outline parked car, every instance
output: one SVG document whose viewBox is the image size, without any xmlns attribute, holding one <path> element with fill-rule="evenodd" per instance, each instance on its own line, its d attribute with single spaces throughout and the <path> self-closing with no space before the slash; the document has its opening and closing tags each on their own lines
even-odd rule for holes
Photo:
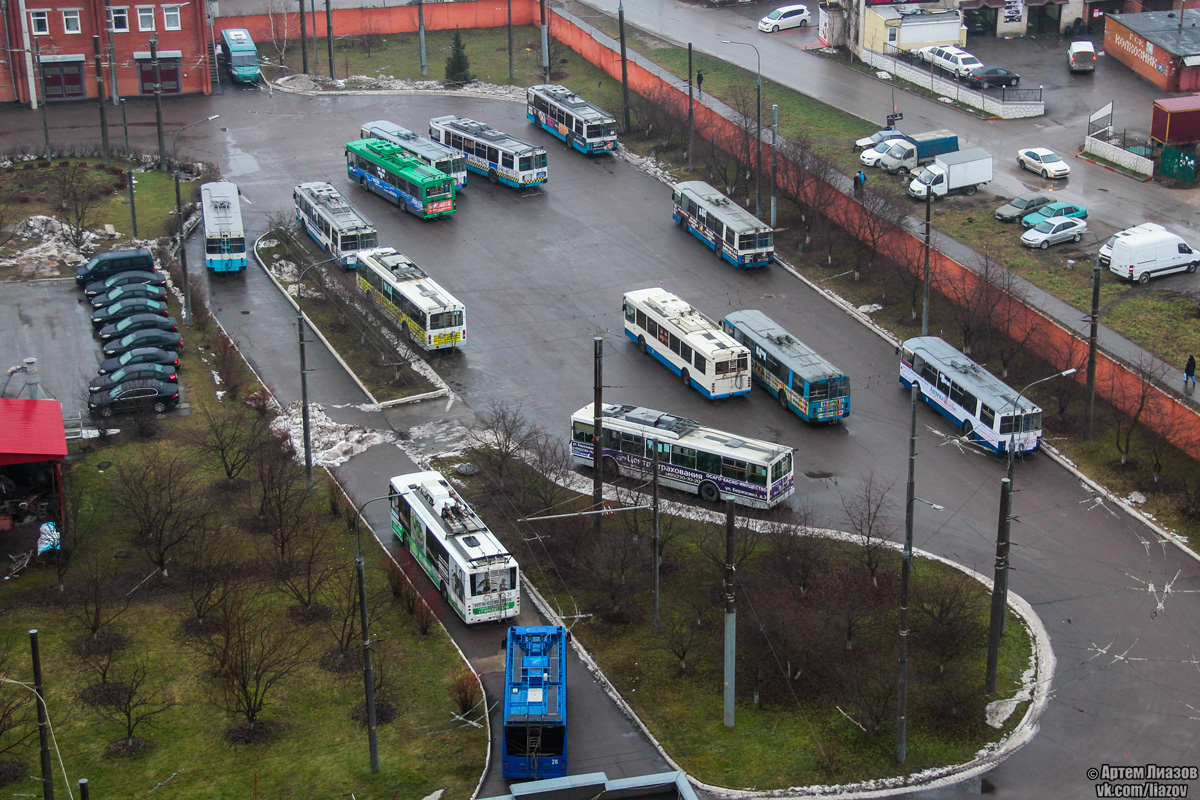
<svg viewBox="0 0 1200 800">
<path fill-rule="evenodd" d="M 895 138 L 899 135 L 897 131 L 893 129 L 879 130 L 867 137 L 856 140 L 854 147 L 855 150 L 862 150 L 871 148 L 881 142 L 891 138 Z"/>
<path fill-rule="evenodd" d="M 1096 55 L 1093 43 L 1089 41 L 1074 41 L 1068 47 L 1068 64 L 1070 72 L 1091 72 L 1095 70 L 1096 62 Z"/>
<path fill-rule="evenodd" d="M 1060 178 L 1067 177 L 1070 172 L 1070 166 L 1051 149 L 1038 147 L 1018 150 L 1017 161 L 1019 167 L 1038 173 L 1044 178 Z"/>
<path fill-rule="evenodd" d="M 896 138 L 891 139 L 886 139 L 877 143 L 872 147 L 865 148 L 860 154 L 860 162 L 865 166 L 874 167 L 879 165 L 880 160 L 885 152 L 894 144 L 902 139 Z"/>
<path fill-rule="evenodd" d="M 1087 219 L 1088 213 L 1086 208 L 1077 204 L 1062 202 L 1054 202 L 1046 205 L 1034 212 L 1023 217 L 1021 222 L 1023 227 L 1031 228 L 1045 220 L 1064 217 Z"/>
<path fill-rule="evenodd" d="M 1195 273 L 1200 265 L 1200 254 L 1179 236 L 1166 230 L 1137 233 L 1117 239 L 1113 244 L 1109 268 L 1116 275 L 1145 285 L 1151 278 L 1178 272 Z"/>
<path fill-rule="evenodd" d="M 138 271 L 127 271 L 113 274 L 103 279 L 88 284 L 84 289 L 84 294 L 89 300 L 97 296 L 108 292 L 120 286 L 135 284 L 145 284 L 157 286 L 166 286 L 166 275 L 160 272 Z"/>
<path fill-rule="evenodd" d="M 93 326 L 98 329 L 127 316 L 144 313 L 157 314 L 165 317 L 168 313 L 168 307 L 166 302 L 147 298 L 129 298 L 98 309 L 92 313 L 91 319 Z"/>
<path fill-rule="evenodd" d="M 771 12 L 760 20 L 758 27 L 761 32 L 778 32 L 779 30 L 797 27 L 805 27 L 811 23 L 811 17 L 807 6 L 800 4 L 783 6 Z"/>
<path fill-rule="evenodd" d="M 152 329 L 145 329 L 129 333 L 104 345 L 103 352 L 105 358 L 110 358 L 138 348 L 150 347 L 179 352 L 182 348 L 182 336 L 177 332 Z"/>
<path fill-rule="evenodd" d="M 146 284 L 128 284 L 116 287 L 105 293 L 90 298 L 93 308 L 98 309 L 112 304 L 120 300 L 134 298 L 147 298 L 157 300 L 166 300 L 166 291 L 165 287 Z"/>
<path fill-rule="evenodd" d="M 967 30 L 968 36 L 975 35 L 984 35 L 992 32 L 988 19 L 985 13 L 982 9 L 970 9 L 962 12 L 962 24 Z"/>
<path fill-rule="evenodd" d="M 87 263 L 76 270 L 75 277 L 77 286 L 81 287 L 114 273 L 126 271 L 155 271 L 155 265 L 152 254 L 145 247 L 127 250 L 110 251 L 98 254 Z"/>
<path fill-rule="evenodd" d="M 1027 193 L 1014 198 L 997 209 L 994 215 L 997 220 L 1006 223 L 1014 222 L 1021 218 L 1038 210 L 1052 202 L 1053 198 L 1049 195 L 1040 193 Z"/>
<path fill-rule="evenodd" d="M 178 331 L 178 324 L 174 317 L 147 313 L 145 314 L 136 314 L 123 318 L 100 329 L 99 336 L 102 343 L 135 331 L 152 328 L 169 331 Z"/>
<path fill-rule="evenodd" d="M 103 417 L 109 417 L 116 413 L 123 413 L 149 409 L 159 414 L 178 405 L 179 399 L 179 388 L 177 384 L 154 380 L 141 379 L 129 381 L 107 391 L 96 393 L 90 397 L 88 405 L 90 413 Z"/>
<path fill-rule="evenodd" d="M 98 370 L 99 374 L 107 374 L 127 366 L 137 364 L 154 363 L 176 368 L 180 367 L 177 352 L 156 347 L 142 346 L 125 352 L 117 356 L 105 359 L 100 365 Z"/>
<path fill-rule="evenodd" d="M 952 46 L 929 46 L 920 48 L 917 52 L 920 59 L 954 75 L 957 79 L 966 77 L 972 69 L 983 66 L 982 62 L 975 56 L 960 48 Z"/>
<path fill-rule="evenodd" d="M 982 89 L 1001 86 L 1007 87 L 1016 86 L 1020 83 L 1020 75 L 1011 71 L 997 66 L 982 66 L 971 69 L 966 77 L 970 84 Z"/>
<path fill-rule="evenodd" d="M 1161 225 L 1149 222 L 1140 224 L 1113 234 L 1099 249 L 1098 256 L 1099 263 L 1103 266 L 1110 266 L 1113 246 L 1116 241 L 1124 237 L 1140 233 L 1159 232 L 1167 230 Z"/>
<path fill-rule="evenodd" d="M 1045 249 L 1052 245 L 1067 241 L 1077 242 L 1081 240 L 1083 232 L 1087 230 L 1087 224 L 1082 218 L 1074 218 L 1064 217 L 1045 220 L 1024 232 L 1021 237 L 1021 242 L 1029 247 Z"/>
<path fill-rule="evenodd" d="M 89 392 L 93 394 L 110 390 L 121 384 L 134 380 L 155 380 L 170 383 L 178 383 L 176 368 L 156 363 L 144 363 L 125 366 L 113 372 L 99 375 L 89 383 Z"/>
</svg>

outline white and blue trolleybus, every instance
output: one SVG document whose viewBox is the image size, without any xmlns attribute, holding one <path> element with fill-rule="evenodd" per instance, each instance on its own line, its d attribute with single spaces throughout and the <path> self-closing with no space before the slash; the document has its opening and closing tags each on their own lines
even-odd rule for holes
<svg viewBox="0 0 1200 800">
<path fill-rule="evenodd" d="M 306 182 L 295 187 L 293 197 L 298 222 L 323 250 L 328 251 L 342 267 L 353 269 L 357 262 L 357 251 L 376 247 L 378 236 L 374 224 L 333 186 L 325 182 Z"/>
<path fill-rule="evenodd" d="M 718 257 L 734 266 L 746 268 L 766 266 L 774 261 L 773 229 L 713 187 L 702 181 L 685 181 L 673 186 L 673 220 L 713 250 Z"/>
<path fill-rule="evenodd" d="M 653 453 L 646 440 L 653 440 L 658 450 L 659 480 L 662 485 L 698 495 L 708 503 L 727 498 L 747 507 L 770 508 L 786 500 L 794 492 L 793 451 L 789 447 L 704 427 L 694 420 L 628 404 L 604 404 L 602 413 L 603 465 L 604 472 L 644 480 L 650 480 L 653 466 Z M 572 414 L 571 456 L 576 464 L 594 468 L 594 404 L 589 404 Z"/>
<path fill-rule="evenodd" d="M 444 145 L 387 120 L 377 120 L 365 123 L 361 127 L 361 135 L 363 139 L 378 138 L 393 144 L 400 148 L 411 157 L 453 178 L 456 189 L 464 188 L 467 183 L 467 174 L 465 158 L 462 153 Z"/>
<path fill-rule="evenodd" d="M 652 356 L 681 378 L 685 386 L 694 388 L 709 399 L 719 399 L 748 393 L 751 388 L 751 360 L 749 348 L 739 343 L 710 319 L 685 301 L 660 288 L 654 287 L 625 293 L 623 307 L 625 335 L 637 343 L 643 352 Z"/>
<path fill-rule="evenodd" d="M 245 235 L 240 210 L 239 190 L 235 184 L 225 181 L 202 184 L 201 191 L 206 267 L 216 273 L 233 272 L 243 272 L 247 263 L 247 253 Z"/>
<path fill-rule="evenodd" d="M 447 115 L 430 119 L 430 137 L 464 155 L 467 169 L 484 176 L 492 183 L 499 183 L 516 188 L 524 188 L 545 183 L 548 178 L 546 150 L 469 118 Z"/>
<path fill-rule="evenodd" d="M 543 84 L 527 88 L 527 118 L 583 154 L 610 153 L 616 149 L 617 140 L 616 121 L 614 117 L 561 85 Z"/>
<path fill-rule="evenodd" d="M 999 455 L 1013 448 L 1016 453 L 1031 452 L 1039 448 L 1042 436 L 1042 412 L 1040 408 L 941 338 L 933 336 L 909 338 L 900 347 L 900 383 L 907 387 L 917 382 L 923 400 L 960 428 L 966 436 Z"/>
</svg>

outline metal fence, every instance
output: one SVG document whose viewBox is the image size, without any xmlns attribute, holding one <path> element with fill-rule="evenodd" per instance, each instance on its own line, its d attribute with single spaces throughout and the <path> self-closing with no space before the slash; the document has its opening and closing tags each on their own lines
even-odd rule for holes
<svg viewBox="0 0 1200 800">
<path fill-rule="evenodd" d="M 894 61 L 925 72 L 929 77 L 931 91 L 938 91 L 938 81 L 943 82 L 953 87 L 953 91 L 941 93 L 955 96 L 955 99 L 961 99 L 962 93 L 969 93 L 981 97 L 986 97 L 1004 103 L 1020 103 L 1043 102 L 1043 88 L 1009 87 L 1000 87 L 976 88 L 953 74 L 939 68 L 932 63 L 924 61 L 915 50 L 904 50 L 892 44 L 886 44 L 884 55 Z"/>
</svg>

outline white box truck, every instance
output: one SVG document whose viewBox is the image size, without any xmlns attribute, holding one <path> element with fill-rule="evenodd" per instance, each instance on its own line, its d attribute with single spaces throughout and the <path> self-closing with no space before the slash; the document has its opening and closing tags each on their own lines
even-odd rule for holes
<svg viewBox="0 0 1200 800">
<path fill-rule="evenodd" d="M 938 156 L 929 164 L 910 182 L 907 191 L 911 197 L 925 201 L 927 191 L 932 191 L 933 199 L 957 192 L 973 196 L 979 186 L 993 179 L 993 157 L 981 148 L 971 148 L 965 150 Z"/>
<path fill-rule="evenodd" d="M 1112 252 L 1109 268 L 1111 272 L 1123 278 L 1145 284 L 1153 277 L 1184 271 L 1194 273 L 1200 264 L 1200 255 L 1190 245 L 1177 235 L 1165 230 L 1138 233 L 1118 238 L 1112 244 Z"/>
</svg>

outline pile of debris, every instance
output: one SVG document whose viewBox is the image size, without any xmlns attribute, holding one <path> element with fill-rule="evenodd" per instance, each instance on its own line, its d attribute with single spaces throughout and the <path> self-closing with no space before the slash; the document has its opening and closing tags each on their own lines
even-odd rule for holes
<svg viewBox="0 0 1200 800">
<path fill-rule="evenodd" d="M 100 242 L 107 239 L 119 239 L 122 235 L 109 224 L 101 231 L 85 230 L 80 238 L 74 236 L 70 226 L 54 217 L 37 214 L 26 219 L 15 228 L 17 238 L 40 242 L 24 248 L 15 258 L 0 259 L 0 267 L 19 266 L 22 277 L 54 277 L 59 275 L 60 267 L 74 268 L 84 263 L 90 254 L 96 250 Z M 72 241 L 76 238 L 81 240 L 79 248 Z"/>
</svg>

